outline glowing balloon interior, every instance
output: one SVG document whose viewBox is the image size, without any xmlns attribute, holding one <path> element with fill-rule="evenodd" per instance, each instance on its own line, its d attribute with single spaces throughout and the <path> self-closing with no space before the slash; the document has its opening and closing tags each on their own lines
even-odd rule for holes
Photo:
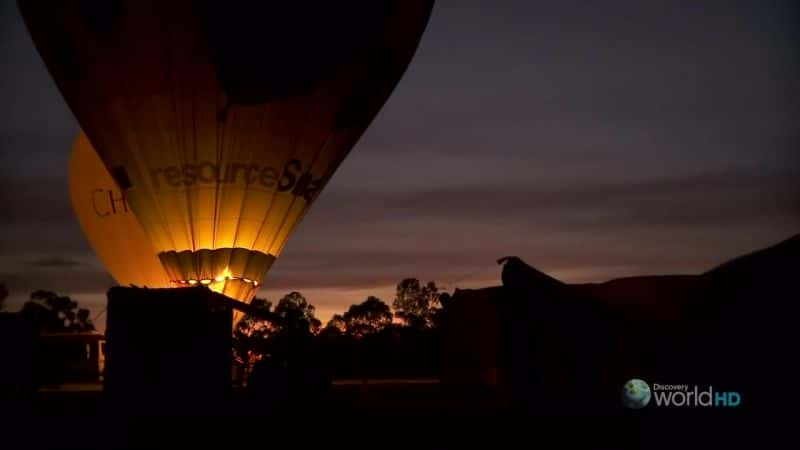
<svg viewBox="0 0 800 450">
<path fill-rule="evenodd" d="M 20 0 L 20 8 L 37 47 L 56 83 L 108 170 L 123 191 L 172 282 L 180 284 L 207 284 L 236 299 L 250 300 L 295 227 L 388 98 L 410 62 L 430 14 L 432 0 L 367 0 L 336 2 L 123 1 L 119 2 L 88 2 Z"/>
</svg>

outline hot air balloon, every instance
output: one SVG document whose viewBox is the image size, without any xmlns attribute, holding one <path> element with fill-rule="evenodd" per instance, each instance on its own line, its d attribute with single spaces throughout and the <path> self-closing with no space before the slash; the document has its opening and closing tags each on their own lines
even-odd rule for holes
<svg viewBox="0 0 800 450">
<path fill-rule="evenodd" d="M 75 141 L 69 163 L 69 188 L 74 212 L 86 237 L 95 253 L 115 280 L 121 285 L 132 285 L 154 287 L 170 287 L 169 280 L 153 248 L 127 204 L 126 200 L 85 136 L 82 132 Z"/>
<path fill-rule="evenodd" d="M 433 0 L 376 0 L 303 2 L 173 1 L 74 1 L 19 0 L 20 8 L 35 44 L 58 87 L 103 162 L 125 196 L 174 286 L 203 284 L 234 299 L 249 301 L 292 233 L 328 181 L 393 91 L 415 52 L 432 8 Z"/>
</svg>

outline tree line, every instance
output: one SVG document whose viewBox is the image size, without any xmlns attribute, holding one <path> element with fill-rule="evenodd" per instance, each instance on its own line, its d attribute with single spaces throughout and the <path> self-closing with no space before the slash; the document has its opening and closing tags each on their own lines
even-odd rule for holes
<svg viewBox="0 0 800 450">
<path fill-rule="evenodd" d="M 43 290 L 36 290 L 30 294 L 29 300 L 24 304 L 19 313 L 30 320 L 35 326 L 38 332 L 43 333 L 82 332 L 94 331 L 95 328 L 88 309 L 79 307 L 78 303 L 67 296 L 60 295 L 54 292 Z M 4 284 L 0 283 L 0 311 L 4 310 L 9 291 Z"/>
<path fill-rule="evenodd" d="M 432 281 L 421 283 L 417 278 L 406 278 L 397 284 L 394 298 L 389 304 L 374 296 L 370 296 L 339 314 L 335 314 L 324 326 L 316 316 L 316 308 L 299 292 L 289 292 L 275 304 L 264 298 L 254 298 L 251 305 L 259 309 L 261 314 L 244 316 L 234 328 L 232 338 L 232 354 L 234 363 L 240 370 L 240 380 L 245 381 L 257 366 L 304 367 L 315 372 L 324 371 L 326 376 L 340 378 L 379 377 L 429 377 L 438 375 L 438 335 L 442 316 L 450 300 L 450 295 L 442 290 Z M 89 311 L 70 298 L 50 291 L 38 290 L 32 293 L 20 312 L 34 323 L 39 333 L 84 332 L 96 330 Z M 8 295 L 8 289 L 0 283 L 0 312 Z"/>
<path fill-rule="evenodd" d="M 363 302 L 351 305 L 344 313 L 334 315 L 324 326 L 315 315 L 315 308 L 300 292 L 292 292 L 280 299 L 276 306 L 264 298 L 255 298 L 251 304 L 261 310 L 263 314 L 245 316 L 235 326 L 233 338 L 233 354 L 235 363 L 241 368 L 245 378 L 259 366 L 276 366 L 299 365 L 297 357 L 311 359 L 310 364 L 328 371 L 330 376 L 339 378 L 366 377 L 435 376 L 438 370 L 438 330 L 442 314 L 450 299 L 450 295 L 442 290 L 432 281 L 424 284 L 415 278 L 407 278 L 398 283 L 391 306 L 375 296 L 368 296 Z"/>
</svg>

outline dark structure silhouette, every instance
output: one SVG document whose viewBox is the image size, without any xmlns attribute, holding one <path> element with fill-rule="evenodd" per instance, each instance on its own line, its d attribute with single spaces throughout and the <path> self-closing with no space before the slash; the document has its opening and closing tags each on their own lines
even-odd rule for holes
<svg viewBox="0 0 800 450">
<path fill-rule="evenodd" d="M 0 367 L 0 401 L 6 400 L 16 397 L 27 396 L 35 390 L 37 374 L 35 366 L 36 360 L 35 346 L 36 332 L 35 324 L 27 317 L 17 313 L 0 312 Z"/>
<path fill-rule="evenodd" d="M 771 412 L 786 400 L 770 391 L 776 380 L 793 380 L 796 373 L 788 357 L 796 337 L 792 305 L 799 297 L 795 280 L 800 261 L 800 236 L 796 236 L 772 247 L 743 256 L 700 275 L 648 276 L 619 279 L 603 283 L 568 285 L 544 274 L 515 257 L 501 258 L 503 286 L 476 290 L 456 290 L 442 329 L 442 381 L 463 405 L 507 405 L 519 411 L 542 413 L 579 412 L 625 413 L 619 401 L 619 388 L 633 376 L 660 383 L 687 383 L 739 391 L 748 406 L 737 411 Z"/>
<path fill-rule="evenodd" d="M 39 387 L 56 387 L 66 383 L 99 382 L 101 373 L 101 348 L 103 335 L 95 332 L 87 309 L 78 308 L 78 303 L 70 298 L 49 291 L 37 290 L 32 293 L 19 312 L 0 312 L 0 362 L 3 368 L 0 375 L 0 391 L 3 397 L 31 396 Z M 7 291 L 0 284 L 0 300 Z"/>
<path fill-rule="evenodd" d="M 200 413 L 213 411 L 229 399 L 231 384 L 231 334 L 232 312 L 231 300 L 204 287 L 179 289 L 150 289 L 115 287 L 109 290 L 106 335 L 106 363 L 103 391 L 116 411 L 152 414 L 176 412 L 185 413 Z"/>
</svg>

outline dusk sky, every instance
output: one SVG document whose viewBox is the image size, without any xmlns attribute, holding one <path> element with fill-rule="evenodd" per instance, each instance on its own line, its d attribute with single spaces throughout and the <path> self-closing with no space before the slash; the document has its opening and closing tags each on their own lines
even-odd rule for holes
<svg viewBox="0 0 800 450">
<path fill-rule="evenodd" d="M 322 321 L 373 294 L 391 304 L 396 283 L 406 276 L 435 281 L 447 290 L 500 284 L 499 256 L 516 255 L 541 270 L 567 282 L 599 281 L 630 275 L 702 272 L 732 257 L 772 244 L 800 232 L 800 8 L 795 1 L 610 2 L 438 0 L 416 55 L 399 86 L 292 237 L 258 294 L 275 302 L 288 291 L 299 290 L 315 305 Z M 104 292 L 114 283 L 92 252 L 72 212 L 67 184 L 67 160 L 79 128 L 36 52 L 14 2 L 3 0 L 0 9 L 0 205 L 0 278 L 11 290 L 11 309 L 18 308 L 35 288 L 68 294 L 98 314 L 105 308 Z"/>
</svg>

